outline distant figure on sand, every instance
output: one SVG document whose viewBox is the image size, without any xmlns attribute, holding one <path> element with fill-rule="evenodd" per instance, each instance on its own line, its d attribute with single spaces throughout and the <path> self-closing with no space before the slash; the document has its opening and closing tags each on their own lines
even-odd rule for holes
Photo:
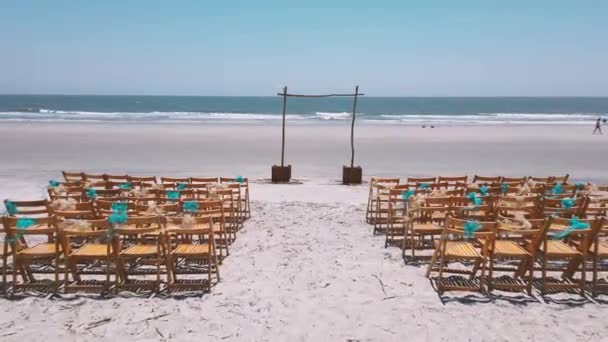
<svg viewBox="0 0 608 342">
<path fill-rule="evenodd" d="M 597 119 L 595 128 L 593 132 L 593 134 L 596 134 L 598 131 L 600 135 L 603 135 L 601 128 L 601 124 L 602 122 L 601 117 Z"/>
</svg>

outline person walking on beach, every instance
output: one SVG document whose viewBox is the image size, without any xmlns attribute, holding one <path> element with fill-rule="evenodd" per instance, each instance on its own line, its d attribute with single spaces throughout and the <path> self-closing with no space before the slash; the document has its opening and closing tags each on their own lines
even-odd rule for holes
<svg viewBox="0 0 608 342">
<path fill-rule="evenodd" d="M 601 122 L 602 124 L 601 117 L 599 117 L 596 122 L 595 128 L 593 132 L 593 134 L 596 134 L 598 131 L 600 135 L 603 135 L 601 128 Z"/>
</svg>

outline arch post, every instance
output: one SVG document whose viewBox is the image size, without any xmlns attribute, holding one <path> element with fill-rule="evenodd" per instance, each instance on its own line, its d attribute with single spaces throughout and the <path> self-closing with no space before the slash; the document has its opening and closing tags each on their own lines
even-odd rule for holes
<svg viewBox="0 0 608 342">
<path fill-rule="evenodd" d="M 351 161 L 350 166 L 343 166 L 343 171 L 342 184 L 362 184 L 362 168 L 359 166 L 355 167 L 354 164 L 355 155 L 354 142 L 354 131 L 356 115 L 356 111 L 358 95 L 360 95 L 358 91 L 360 86 L 356 85 L 355 92 L 353 95 L 353 106 L 351 126 L 351 133 L 350 137 L 351 149 Z"/>
</svg>

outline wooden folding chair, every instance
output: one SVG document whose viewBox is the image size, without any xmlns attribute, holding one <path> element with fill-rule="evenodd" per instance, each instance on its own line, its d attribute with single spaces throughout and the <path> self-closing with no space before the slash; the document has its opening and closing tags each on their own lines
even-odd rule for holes
<svg viewBox="0 0 608 342">
<path fill-rule="evenodd" d="M 218 257 L 213 230 L 214 221 L 213 223 L 212 214 L 194 217 L 187 224 L 184 218 L 173 218 L 171 226 L 167 227 L 165 238 L 167 270 L 167 291 L 182 290 L 199 290 L 208 291 L 213 283 L 213 277 L 218 283 L 220 279 Z M 192 276 L 196 274 L 201 274 L 207 276 L 202 279 L 177 279 L 180 274 L 186 274 Z"/>
<path fill-rule="evenodd" d="M 439 265 L 437 283 L 437 289 L 440 294 L 446 291 L 476 291 L 483 292 L 487 281 L 486 275 L 487 271 L 491 280 L 492 274 L 492 259 L 490 253 L 494 248 L 494 241 L 497 226 L 497 222 L 480 222 L 464 220 L 448 217 L 444 226 L 441 237 L 437 245 L 438 255 L 437 261 Z M 470 269 L 446 268 L 452 261 L 465 264 L 470 263 L 474 266 Z M 444 274 L 464 274 L 469 275 L 469 281 L 450 278 L 444 278 Z M 434 262 L 428 265 L 427 275 L 433 270 Z M 481 238 L 487 242 L 481 245 L 476 242 Z M 479 278 L 475 278 L 478 270 L 482 271 Z"/>
<path fill-rule="evenodd" d="M 608 279 L 604 278 L 600 280 L 600 272 L 608 272 L 608 221 L 605 217 L 601 222 L 601 226 L 596 235 L 595 241 L 589 249 L 589 253 L 593 261 L 592 269 L 593 273 L 592 284 L 592 295 L 597 295 L 599 291 L 603 291 L 608 288 Z"/>
<path fill-rule="evenodd" d="M 375 210 L 377 205 L 376 201 L 378 197 L 378 192 L 382 187 L 382 190 L 386 191 L 385 189 L 389 188 L 395 185 L 399 185 L 399 178 L 381 178 L 371 177 L 368 199 L 366 213 L 366 222 L 372 224 L 375 217 Z"/>
<path fill-rule="evenodd" d="M 13 265 L 12 272 L 12 284 L 13 292 L 17 292 L 21 289 L 33 289 L 46 292 L 57 293 L 60 285 L 59 278 L 59 260 L 62 253 L 58 238 L 56 221 L 54 217 L 18 217 L 6 216 L 3 221 L 6 235 L 3 252 L 4 258 L 2 274 L 2 283 L 6 285 L 7 267 L 7 261 L 6 256 L 9 250 L 9 243 L 12 254 Z M 48 236 L 48 242 L 37 242 L 28 241 L 28 237 L 36 236 Z M 36 274 L 50 274 L 54 274 L 54 279 L 36 279 Z M 18 281 L 18 275 L 23 281 Z M 31 239 L 39 241 L 41 239 Z"/>
<path fill-rule="evenodd" d="M 413 185 L 419 187 L 419 185 L 424 184 L 429 185 L 436 182 L 436 177 L 408 177 L 405 184 L 409 185 Z"/>
<path fill-rule="evenodd" d="M 446 218 L 451 212 L 451 206 L 440 206 L 436 205 L 430 206 L 428 205 L 421 207 L 409 212 L 409 223 L 407 231 L 407 243 L 404 241 L 403 250 L 404 257 L 408 247 L 411 253 L 411 258 L 414 261 L 421 257 L 416 255 L 416 250 L 430 249 L 434 250 L 436 241 L 435 237 L 441 236 L 445 224 Z M 434 263 L 433 256 L 427 256 L 431 258 L 431 263 Z"/>
<path fill-rule="evenodd" d="M 127 181 L 134 183 L 139 183 L 141 187 L 146 188 L 154 188 L 157 184 L 157 180 L 155 176 L 129 176 Z"/>
<path fill-rule="evenodd" d="M 388 196 L 388 205 L 385 245 L 385 249 L 390 245 L 402 246 L 406 236 L 406 227 L 408 224 L 406 213 L 407 207 L 407 201 L 403 199 L 403 191 L 398 189 L 390 189 Z"/>
<path fill-rule="evenodd" d="M 407 185 L 392 185 L 376 184 L 375 189 L 376 194 L 376 198 L 374 202 L 376 206 L 373 211 L 374 216 L 372 221 L 374 226 L 373 234 L 385 233 L 386 229 L 388 225 L 389 215 L 389 204 L 390 190 L 396 190 L 402 193 L 408 191 L 413 186 Z"/>
<path fill-rule="evenodd" d="M 233 183 L 238 184 L 243 191 L 243 195 L 238 194 L 241 198 L 242 204 L 240 205 L 242 209 L 243 213 L 243 219 L 247 219 L 251 217 L 249 186 L 248 178 L 243 177 L 241 178 L 232 178 L 220 177 L 219 179 L 220 183 Z"/>
<path fill-rule="evenodd" d="M 601 228 L 603 223 L 603 219 L 597 220 L 584 220 L 550 217 L 547 232 L 544 236 L 538 254 L 541 267 L 541 279 L 540 290 L 543 295 L 549 292 L 553 292 L 561 290 L 579 290 L 580 294 L 584 296 L 585 292 L 586 276 L 589 249 L 596 236 Z M 548 277 L 548 272 L 560 272 L 562 281 L 555 281 Z M 575 279 L 576 273 L 580 273 L 580 278 Z M 573 227 L 581 223 L 587 226 Z"/>
<path fill-rule="evenodd" d="M 117 276 L 113 282 L 110 275 L 115 272 L 111 266 L 114 253 L 110 231 L 110 225 L 107 219 L 68 221 L 59 224 L 62 244 L 65 255 L 64 293 L 83 291 L 87 292 L 108 293 L 118 280 Z M 106 278 L 99 279 L 102 274 Z M 73 277 L 70 282 L 70 273 Z"/>
<path fill-rule="evenodd" d="M 524 290 L 531 296 L 534 279 L 534 260 L 536 260 L 536 254 L 548 227 L 548 220 L 542 219 L 528 218 L 529 227 L 524 227 L 521 222 L 513 221 L 512 217 L 499 216 L 497 235 L 494 242 L 494 246 L 489 245 L 488 249 L 492 258 L 492 268 L 493 272 L 489 277 L 488 283 L 489 291 L 496 289 L 508 291 L 520 291 Z M 520 209 L 532 216 L 537 215 L 537 209 L 528 207 L 524 209 Z M 512 274 L 512 276 L 494 277 L 495 272 L 507 272 Z M 486 244 L 489 242 L 480 238 L 480 244 Z M 509 208 L 509 214 L 513 213 L 511 208 Z M 502 212 L 501 208 L 497 209 Z"/>
<path fill-rule="evenodd" d="M 115 287 L 117 293 L 121 289 L 137 291 L 141 289 L 146 289 L 155 292 L 159 292 L 161 281 L 162 250 L 161 245 L 163 239 L 163 226 L 161 226 L 161 218 L 157 216 L 145 216 L 141 217 L 128 217 L 125 225 L 111 226 L 110 231 L 114 239 L 116 274 L 119 280 Z M 155 275 L 154 279 L 148 278 Z"/>
</svg>

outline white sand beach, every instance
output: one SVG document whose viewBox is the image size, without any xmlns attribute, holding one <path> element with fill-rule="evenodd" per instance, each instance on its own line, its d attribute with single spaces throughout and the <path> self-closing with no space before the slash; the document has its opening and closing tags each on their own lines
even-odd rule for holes
<svg viewBox="0 0 608 342">
<path fill-rule="evenodd" d="M 186 298 L 122 298 L 100 299 L 70 296 L 61 299 L 29 298 L 13 301 L 0 298 L 0 341 L 94 341 L 113 340 L 152 341 L 423 341 L 556 341 L 604 341 L 608 333 L 606 321 L 606 296 L 593 301 L 573 295 L 557 295 L 548 300 L 508 293 L 491 300 L 479 294 L 452 293 L 439 297 L 424 274 L 425 266 L 405 265 L 398 248 L 384 248 L 384 236 L 372 236 L 372 228 L 365 223 L 365 208 L 369 183 L 358 186 L 338 186 L 342 165 L 349 161 L 348 128 L 335 125 L 288 125 L 286 161 L 294 166 L 294 176 L 303 183 L 295 185 L 267 185 L 271 165 L 280 162 L 280 127 L 259 125 L 144 125 L 15 123 L 0 125 L 0 198 L 23 199 L 39 198 L 48 179 L 59 178 L 61 169 L 115 173 L 200 176 L 248 176 L 251 180 L 252 214 L 220 269 L 223 280 L 206 296 Z M 474 175 L 553 175 L 570 173 L 574 179 L 608 184 L 608 137 L 592 136 L 587 126 L 480 126 L 427 128 L 366 125 L 357 127 L 357 163 L 363 167 L 365 180 L 371 176 Z"/>
</svg>

